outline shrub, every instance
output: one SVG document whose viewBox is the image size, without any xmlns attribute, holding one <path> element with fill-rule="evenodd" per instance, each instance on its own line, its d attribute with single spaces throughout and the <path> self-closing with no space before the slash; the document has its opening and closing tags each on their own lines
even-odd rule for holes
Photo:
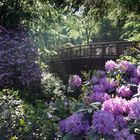
<svg viewBox="0 0 140 140">
<path fill-rule="evenodd" d="M 66 87 L 65 87 L 60 79 L 52 74 L 44 72 L 43 71 L 42 76 L 41 82 L 43 94 L 45 100 L 50 101 L 57 99 L 55 98 L 59 98 L 63 96 L 64 96 L 64 92 Z"/>
<path fill-rule="evenodd" d="M 18 139 L 23 140 L 30 140 L 37 139 L 39 140 L 46 139 L 50 140 L 55 138 L 56 137 L 56 133 L 58 129 L 57 123 L 58 117 L 50 113 L 51 111 L 51 109 L 46 106 L 45 102 L 40 101 L 36 101 L 36 105 L 31 105 L 33 104 L 25 103 L 22 99 L 21 101 L 18 95 L 19 93 L 20 92 L 7 89 L 4 89 L 4 90 L 0 92 L 0 139 L 9 140 L 11 139 L 14 140 Z"/>
<path fill-rule="evenodd" d="M 10 139 L 14 140 L 18 139 L 23 140 L 27 139 L 31 140 L 33 139 L 44 140 L 42 139 L 52 140 L 58 137 L 59 136 L 58 129 L 58 121 L 67 117 L 72 113 L 75 107 L 75 103 L 76 101 L 71 98 L 67 98 L 64 93 L 65 93 L 65 87 L 60 79 L 48 73 L 49 74 L 43 74 L 42 77 L 42 84 L 44 92 L 43 95 L 44 98 L 42 100 L 35 98 L 32 94 L 33 101 L 33 105 L 31 101 L 30 102 L 26 102 L 22 99 L 21 98 L 21 94 L 23 94 L 23 90 L 22 92 L 17 90 L 18 91 L 7 89 L 3 89 L 0 93 L 0 139 L 8 140 Z M 24 91 L 24 95 L 29 94 Z"/>
<path fill-rule="evenodd" d="M 75 140 L 80 139 L 78 140 L 90 139 L 88 140 L 97 139 L 95 140 L 102 139 L 107 139 L 112 140 L 123 139 L 121 140 L 128 139 L 134 140 L 140 138 L 140 92 L 140 81 L 139 68 L 140 66 L 136 64 L 136 61 L 132 61 L 135 63 L 131 63 L 131 61 L 123 60 L 120 59 L 119 61 L 115 62 L 111 60 L 106 62 L 105 67 L 106 71 L 102 71 L 100 70 L 96 71 L 94 75 L 92 76 L 91 80 L 85 81 L 82 87 L 86 92 L 83 93 L 83 102 L 79 104 L 79 107 L 76 112 L 69 117 L 65 119 L 60 121 L 60 130 L 62 139 L 72 140 L 71 139 Z M 82 120 L 81 118 L 74 114 L 82 114 Z M 85 128 L 84 121 L 88 122 Z M 86 130 L 83 134 L 84 127 Z"/>
<path fill-rule="evenodd" d="M 51 113 L 56 116 L 60 119 L 60 118 L 64 118 L 70 114 L 74 109 L 75 108 L 76 100 L 72 98 L 71 97 L 71 90 L 66 91 L 67 89 L 65 85 L 63 85 L 63 83 L 59 78 L 54 75 L 49 73 L 43 72 L 41 81 L 43 97 L 43 98 L 41 99 L 45 101 L 47 105 L 49 110 L 51 110 Z"/>
<path fill-rule="evenodd" d="M 20 89 L 24 87 L 25 88 L 29 88 L 37 86 L 38 83 L 39 85 L 41 72 L 38 64 L 36 63 L 38 58 L 37 51 L 33 43 L 24 29 L 18 27 L 15 29 L 6 29 L 2 27 L 0 27 L 0 88 L 13 87 L 20 88 Z"/>
<path fill-rule="evenodd" d="M 22 105 L 24 105 L 23 101 L 19 99 L 18 95 L 18 91 L 14 91 L 6 89 L 4 89 L 4 90 L 0 92 L 0 135 L 1 139 L 11 139 L 13 137 L 20 137 L 22 138 L 24 134 L 29 130 L 27 129 L 29 128 L 25 127 L 25 123 L 24 108 L 23 110 L 24 106 Z"/>
</svg>

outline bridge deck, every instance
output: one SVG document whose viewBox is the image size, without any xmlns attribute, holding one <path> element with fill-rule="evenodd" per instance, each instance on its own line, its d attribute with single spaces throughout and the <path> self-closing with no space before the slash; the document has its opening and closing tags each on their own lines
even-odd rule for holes
<svg viewBox="0 0 140 140">
<path fill-rule="evenodd" d="M 139 42 L 140 44 L 140 41 L 134 41 L 130 42 L 126 41 L 119 41 L 117 42 L 107 42 L 95 43 L 87 45 L 81 45 L 68 48 L 64 48 L 57 50 L 57 54 L 52 56 L 51 56 L 49 60 L 52 61 L 69 60 L 84 58 L 90 58 L 88 59 L 99 58 L 111 58 L 109 59 L 117 58 L 119 55 L 124 54 L 131 54 L 131 49 L 132 47 L 136 47 Z"/>
</svg>

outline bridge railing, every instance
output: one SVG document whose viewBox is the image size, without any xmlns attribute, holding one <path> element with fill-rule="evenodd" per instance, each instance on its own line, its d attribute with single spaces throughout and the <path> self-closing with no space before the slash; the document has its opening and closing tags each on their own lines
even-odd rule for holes
<svg viewBox="0 0 140 140">
<path fill-rule="evenodd" d="M 62 48 L 58 50 L 57 51 L 57 55 L 51 56 L 51 60 L 64 60 L 68 59 L 83 58 L 98 58 L 100 57 L 105 58 L 109 58 L 116 57 L 122 54 L 129 54 L 131 53 L 131 49 L 132 47 L 136 47 L 140 42 L 140 41 L 127 42 L 125 41 L 122 42 L 120 41 L 116 42 L 107 42 L 95 43 L 87 45 L 79 45 L 69 48 Z"/>
</svg>

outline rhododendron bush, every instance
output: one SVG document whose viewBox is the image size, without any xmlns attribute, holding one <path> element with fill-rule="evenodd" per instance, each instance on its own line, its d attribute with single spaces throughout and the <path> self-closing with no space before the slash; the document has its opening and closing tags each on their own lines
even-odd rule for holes
<svg viewBox="0 0 140 140">
<path fill-rule="evenodd" d="M 83 89 L 87 88 L 84 92 L 82 98 L 84 102 L 79 105 L 79 109 L 75 112 L 69 117 L 59 122 L 59 126 L 62 139 L 73 140 L 98 140 L 102 139 L 111 140 L 135 140 L 140 139 L 140 65 L 132 64 L 131 62 L 122 60 L 116 62 L 111 60 L 106 62 L 105 67 L 105 71 L 99 70 L 94 73 L 90 80 L 87 80 L 82 86 Z M 80 86 L 76 83 L 82 83 L 82 81 L 79 82 L 77 79 L 81 79 L 77 76 L 77 77 L 73 76 L 74 79 L 69 82 L 72 86 Z"/>
<path fill-rule="evenodd" d="M 38 55 L 37 50 L 29 37 L 27 33 L 24 29 L 17 27 L 19 28 L 13 29 L 5 29 L 4 27 L 0 27 L 0 88 L 11 87 L 20 87 L 20 88 L 33 86 L 33 85 L 38 83 L 40 80 L 40 70 L 39 66 L 36 62 L 38 58 L 37 53 Z"/>
</svg>

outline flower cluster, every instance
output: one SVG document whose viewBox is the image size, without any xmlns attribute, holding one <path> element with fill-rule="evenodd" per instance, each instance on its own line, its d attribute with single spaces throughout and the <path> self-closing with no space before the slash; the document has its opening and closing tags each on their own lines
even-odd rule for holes
<svg viewBox="0 0 140 140">
<path fill-rule="evenodd" d="M 93 114 L 93 120 L 92 127 L 95 132 L 106 134 L 112 134 L 113 132 L 114 127 L 115 129 L 115 120 L 114 115 L 109 112 L 100 110 L 96 112 Z"/>
<path fill-rule="evenodd" d="M 133 72 L 135 69 L 135 65 L 132 64 L 127 61 L 121 61 L 118 65 L 119 68 L 121 72 Z"/>
<path fill-rule="evenodd" d="M 36 62 L 38 59 L 38 54 L 37 50 L 27 34 L 24 29 L 19 28 L 13 29 L 6 29 L 2 27 L 0 27 L 0 88 L 9 87 L 24 87 L 29 86 L 27 87 L 34 85 L 35 83 L 39 83 L 40 79 L 41 73 L 39 66 Z"/>
<path fill-rule="evenodd" d="M 130 134 L 129 130 L 125 128 L 126 129 L 122 129 L 122 130 L 115 133 L 114 136 L 114 140 L 135 140 L 135 139 L 134 135 Z"/>
<path fill-rule="evenodd" d="M 108 100 L 105 101 L 102 105 L 102 110 L 104 110 L 110 112 L 115 115 L 124 114 L 122 113 L 127 113 L 128 109 L 128 104 L 126 100 L 121 98 L 122 97 L 115 97 L 117 98 L 112 98 Z"/>
<path fill-rule="evenodd" d="M 106 100 L 110 99 L 111 98 L 110 95 L 109 95 L 105 92 L 94 92 L 94 93 L 90 95 L 90 101 L 92 102 L 96 101 L 97 102 L 101 102 L 101 103 L 105 101 Z"/>
<path fill-rule="evenodd" d="M 122 86 L 117 88 L 118 95 L 122 97 L 128 97 L 132 95 L 133 95 L 133 93 L 129 87 L 127 86 L 122 85 Z"/>
<path fill-rule="evenodd" d="M 117 67 L 117 65 L 114 61 L 110 60 L 108 61 L 107 61 L 105 65 L 105 69 L 108 71 L 112 71 L 116 69 Z"/>
<path fill-rule="evenodd" d="M 82 85 L 82 81 L 79 75 L 72 75 L 71 77 L 70 75 L 69 81 L 69 85 L 73 87 L 80 87 Z"/>
<path fill-rule="evenodd" d="M 139 122 L 140 123 L 140 91 L 140 66 L 135 65 L 127 61 L 123 61 L 115 62 L 111 60 L 106 62 L 105 67 L 106 71 L 97 71 L 93 76 L 90 81 L 91 84 L 90 87 L 89 93 L 85 95 L 88 100 L 88 105 L 86 102 L 85 104 L 85 108 L 89 108 L 86 106 L 94 106 L 92 111 L 87 111 L 88 116 L 93 116 L 91 117 L 87 117 L 89 121 L 88 124 L 88 129 L 87 129 L 89 134 L 93 134 L 93 138 L 96 134 L 100 137 L 98 139 L 107 135 L 112 138 L 109 139 L 120 140 L 134 140 L 138 137 L 134 130 L 136 125 L 135 122 Z M 74 135 L 80 136 L 80 132 L 82 132 L 82 124 L 84 129 L 85 128 L 83 124 L 75 119 L 77 122 L 73 123 L 73 116 L 74 118 L 73 114 L 72 116 L 61 122 L 63 122 L 60 128 L 62 133 Z M 93 102 L 99 102 L 101 103 L 101 107 L 95 109 L 95 104 L 98 104 Z M 66 129 L 70 126 L 73 128 L 68 129 L 69 131 Z M 82 134 L 87 137 L 86 133 Z M 79 127 L 79 130 L 77 130 L 77 127 Z M 128 129 L 131 128 L 131 131 Z M 81 121 L 80 117 L 79 118 Z"/>
<path fill-rule="evenodd" d="M 128 104 L 129 108 L 129 117 L 131 118 L 140 120 L 140 100 L 137 99 L 139 98 L 134 98 L 130 100 Z"/>
<path fill-rule="evenodd" d="M 61 132 L 69 134 L 76 136 L 83 134 L 87 134 L 88 131 L 90 127 L 89 126 L 89 122 L 88 120 L 84 120 L 84 116 L 83 113 L 76 113 L 74 114 L 65 120 L 60 121 L 59 126 L 61 130 Z"/>
</svg>

